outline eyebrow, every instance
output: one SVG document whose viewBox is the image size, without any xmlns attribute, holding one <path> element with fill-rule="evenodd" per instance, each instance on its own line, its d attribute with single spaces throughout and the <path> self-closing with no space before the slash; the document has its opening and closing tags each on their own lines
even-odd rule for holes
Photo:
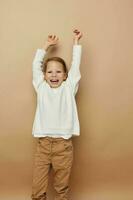
<svg viewBox="0 0 133 200">
<path fill-rule="evenodd" d="M 47 70 L 47 72 L 51 72 L 53 70 Z M 64 70 L 59 70 L 61 69 L 55 71 L 60 71 L 60 72 Z"/>
</svg>

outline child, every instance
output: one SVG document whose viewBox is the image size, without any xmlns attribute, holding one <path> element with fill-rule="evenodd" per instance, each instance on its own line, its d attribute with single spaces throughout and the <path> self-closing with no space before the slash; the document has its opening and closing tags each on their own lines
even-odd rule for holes
<svg viewBox="0 0 133 200">
<path fill-rule="evenodd" d="M 80 130 L 77 110 L 75 98 L 78 89 L 79 81 L 81 77 L 80 73 L 81 47 L 78 43 L 81 37 L 82 37 L 82 33 L 78 30 L 74 30 L 74 37 L 73 54 L 71 67 L 68 73 L 67 68 L 65 63 L 62 58 L 56 57 L 49 58 L 42 64 L 43 60 L 48 49 L 58 43 L 58 37 L 54 35 L 49 35 L 47 40 L 44 45 L 43 49 L 38 49 L 36 53 L 35 57 L 33 61 L 33 85 L 37 94 L 37 107 L 34 121 L 33 125 L 33 129 L 32 133 L 34 137 L 37 137 L 37 144 L 34 162 L 33 175 L 32 192 L 31 196 L 32 200 L 46 200 L 46 195 L 48 183 L 48 175 L 51 167 L 53 168 L 54 174 L 54 188 L 56 192 L 55 200 L 68 200 L 69 182 L 71 170 L 73 159 L 73 151 L 72 136 L 77 136 L 80 134 Z"/>
</svg>

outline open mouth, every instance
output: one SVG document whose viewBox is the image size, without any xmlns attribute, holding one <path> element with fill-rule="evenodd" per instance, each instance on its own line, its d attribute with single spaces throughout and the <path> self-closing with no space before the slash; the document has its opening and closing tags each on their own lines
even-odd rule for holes
<svg viewBox="0 0 133 200">
<path fill-rule="evenodd" d="M 58 80 L 50 80 L 51 83 L 58 83 L 60 81 Z"/>
</svg>

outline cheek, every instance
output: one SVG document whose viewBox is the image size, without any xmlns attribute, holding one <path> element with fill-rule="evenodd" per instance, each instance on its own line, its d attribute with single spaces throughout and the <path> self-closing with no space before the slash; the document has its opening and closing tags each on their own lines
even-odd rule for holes
<svg viewBox="0 0 133 200">
<path fill-rule="evenodd" d="M 63 76 L 59 77 L 63 80 L 65 77 L 66 76 Z"/>
<path fill-rule="evenodd" d="M 67 76 L 64 75 L 64 72 L 63 74 L 59 74 L 59 77 L 63 79 Z"/>
<path fill-rule="evenodd" d="M 46 73 L 45 77 L 47 78 L 51 77 L 49 76 L 51 75 Z"/>
</svg>

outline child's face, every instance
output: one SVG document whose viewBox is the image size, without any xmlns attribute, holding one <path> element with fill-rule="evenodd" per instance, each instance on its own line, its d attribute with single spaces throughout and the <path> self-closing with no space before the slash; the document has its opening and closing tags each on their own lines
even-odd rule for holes
<svg viewBox="0 0 133 200">
<path fill-rule="evenodd" d="M 50 86 L 50 87 L 55 88 L 59 87 L 62 83 L 67 77 L 66 73 L 64 72 L 63 67 L 61 63 L 57 61 L 49 61 L 47 64 L 46 73 L 45 71 L 44 77 L 45 75 L 45 80 L 47 81 Z"/>
</svg>

